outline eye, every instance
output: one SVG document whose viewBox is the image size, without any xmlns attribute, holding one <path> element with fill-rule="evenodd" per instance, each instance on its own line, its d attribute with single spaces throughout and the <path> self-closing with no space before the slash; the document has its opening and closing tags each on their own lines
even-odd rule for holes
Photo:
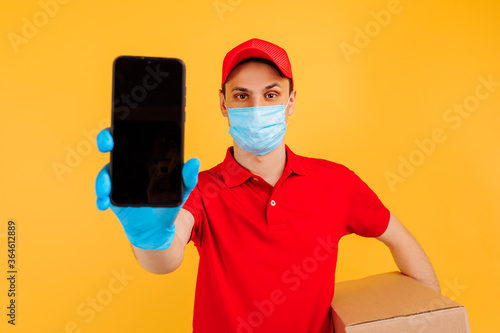
<svg viewBox="0 0 500 333">
<path fill-rule="evenodd" d="M 266 96 L 266 98 L 273 99 L 279 96 L 275 93 L 267 93 Z"/>
<path fill-rule="evenodd" d="M 247 95 L 242 93 L 240 94 L 236 94 L 234 97 L 237 99 L 242 100 L 248 97 L 247 96 Z"/>
</svg>

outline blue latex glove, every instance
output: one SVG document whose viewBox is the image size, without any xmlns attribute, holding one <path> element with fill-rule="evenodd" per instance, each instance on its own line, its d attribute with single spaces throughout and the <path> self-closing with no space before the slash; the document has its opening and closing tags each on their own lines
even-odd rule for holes
<svg viewBox="0 0 500 333">
<path fill-rule="evenodd" d="M 95 187 L 97 196 L 97 209 L 104 210 L 110 207 L 120 221 L 130 242 L 135 246 L 142 249 L 159 250 L 163 250 L 169 248 L 173 241 L 175 233 L 175 226 L 174 222 L 182 206 L 188 197 L 193 188 L 196 186 L 200 163 L 198 159 L 194 158 L 185 163 L 182 172 L 185 187 L 183 201 L 181 205 L 177 207 L 168 208 L 160 207 L 118 207 L 111 204 L 109 196 L 111 189 L 111 181 L 109 173 L 109 164 L 104 166 L 97 176 Z M 101 152 L 108 152 L 112 150 L 114 144 L 112 136 L 108 129 L 104 129 L 97 135 L 97 143 L 98 147 Z"/>
</svg>

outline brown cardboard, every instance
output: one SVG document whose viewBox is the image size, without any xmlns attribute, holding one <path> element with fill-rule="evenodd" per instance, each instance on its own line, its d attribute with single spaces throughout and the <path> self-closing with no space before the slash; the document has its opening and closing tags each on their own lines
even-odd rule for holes
<svg viewBox="0 0 500 333">
<path fill-rule="evenodd" d="M 335 296 L 332 303 L 335 333 L 375 333 L 379 332 L 388 333 L 470 333 L 468 318 L 465 307 L 413 279 L 398 272 L 391 272 L 361 279 L 337 283 L 335 289 Z"/>
</svg>

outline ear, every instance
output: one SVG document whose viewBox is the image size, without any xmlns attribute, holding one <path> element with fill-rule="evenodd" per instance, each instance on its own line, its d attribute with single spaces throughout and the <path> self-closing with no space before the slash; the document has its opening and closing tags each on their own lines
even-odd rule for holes
<svg viewBox="0 0 500 333">
<path fill-rule="evenodd" d="M 220 108 L 221 112 L 224 117 L 228 117 L 227 108 L 227 104 L 226 106 L 224 95 L 222 91 L 223 90 L 219 90 Z"/>
<path fill-rule="evenodd" d="M 290 95 L 289 98 L 288 109 L 288 113 L 287 111 L 288 116 L 291 116 L 293 114 L 294 110 L 295 103 L 296 97 L 296 90 L 294 89 Z"/>
<path fill-rule="evenodd" d="M 148 162 L 147 166 L 148 170 L 148 173 L 150 177 L 154 177 L 157 176 L 157 166 L 152 159 Z"/>
</svg>

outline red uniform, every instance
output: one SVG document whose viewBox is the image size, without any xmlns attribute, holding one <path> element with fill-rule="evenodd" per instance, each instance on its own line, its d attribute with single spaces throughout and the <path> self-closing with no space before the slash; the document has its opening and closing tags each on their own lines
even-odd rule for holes
<svg viewBox="0 0 500 333">
<path fill-rule="evenodd" d="M 242 167 L 234 159 L 230 147 L 223 162 L 211 169 L 200 173 L 198 183 L 183 207 L 194 215 L 195 221 L 191 239 L 197 247 L 200 257 L 195 299 L 193 326 L 193 333 L 254 333 L 263 332 L 326 333 L 333 332 L 330 306 L 334 292 L 338 242 L 342 236 L 352 233 L 367 237 L 377 237 L 386 230 L 390 213 L 368 186 L 348 168 L 330 161 L 299 156 L 286 147 L 287 160 L 283 174 L 274 187 Z"/>
</svg>

